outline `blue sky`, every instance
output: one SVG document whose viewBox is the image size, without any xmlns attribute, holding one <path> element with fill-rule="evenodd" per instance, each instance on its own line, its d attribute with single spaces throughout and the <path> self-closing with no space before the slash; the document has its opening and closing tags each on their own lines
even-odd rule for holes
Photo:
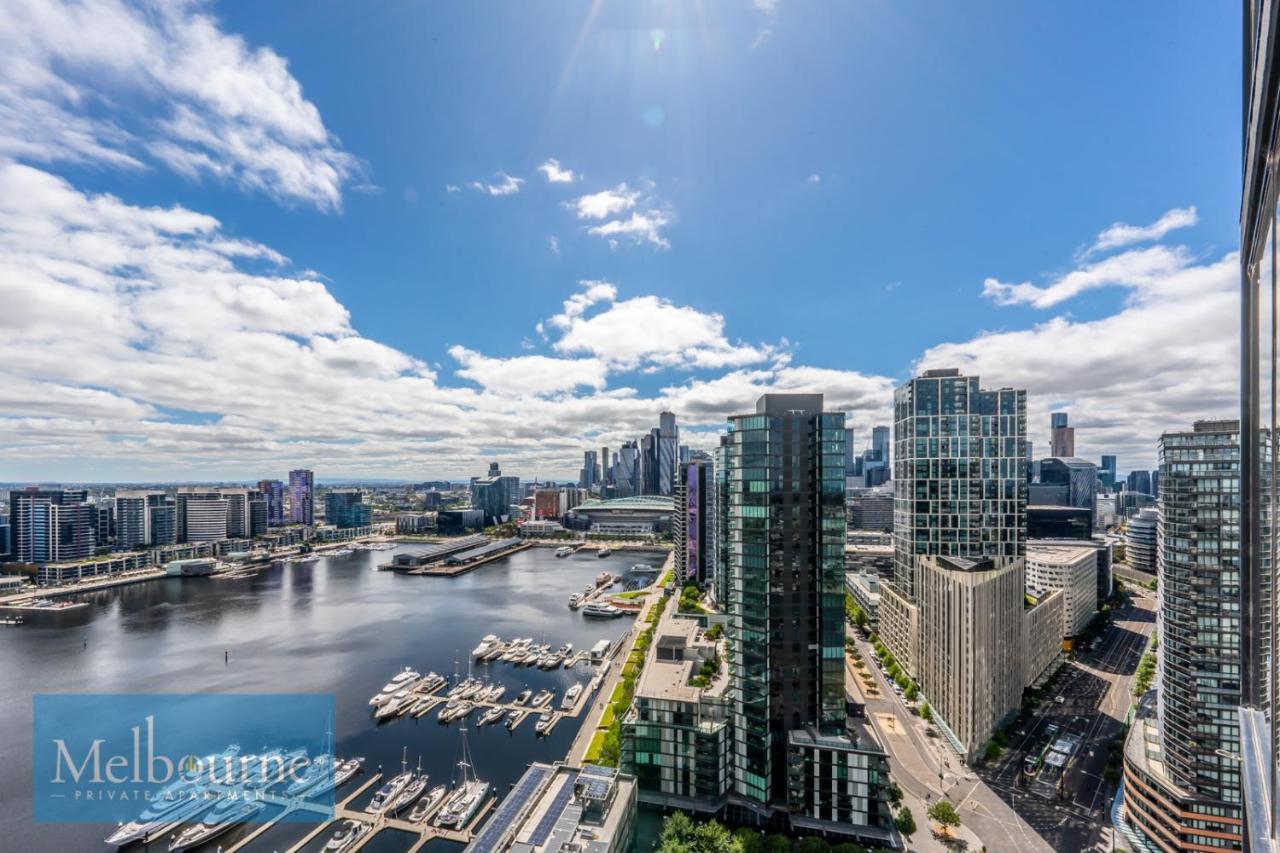
<svg viewBox="0 0 1280 853">
<path fill-rule="evenodd" d="M 466 476 L 495 456 L 523 476 L 574 476 L 582 448 L 619 443 L 673 407 L 698 445 L 764 388 L 824 390 L 861 431 L 887 419 L 890 390 L 922 365 L 953 365 L 1030 391 L 1031 438 L 1043 447 L 1049 409 L 1070 409 L 1082 455 L 1118 452 L 1122 468 L 1150 466 L 1159 432 L 1234 407 L 1233 261 L 1239 186 L 1239 9 L 1211 4 L 1022 4 L 730 2 L 415 4 L 32 3 L 0 0 L 12 28 L 0 41 L 0 182 L 23 197 L 0 210 L 0 296 L 21 309 L 0 323 L 13 348 L 45 354 L 1 359 L 11 393 L 0 393 L 0 479 L 256 478 L 308 463 L 325 475 Z"/>
</svg>

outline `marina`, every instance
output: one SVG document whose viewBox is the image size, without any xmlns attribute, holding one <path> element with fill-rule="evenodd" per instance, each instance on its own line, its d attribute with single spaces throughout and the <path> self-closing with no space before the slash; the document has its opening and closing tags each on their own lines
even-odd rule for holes
<svg viewBox="0 0 1280 853">
<path fill-rule="evenodd" d="M 422 543 L 396 545 L 394 551 L 358 548 L 305 565 L 268 564 L 251 576 L 236 579 L 170 578 L 100 590 L 74 598 L 87 604 L 67 611 L 23 613 L 25 624 L 8 630 L 0 647 L 0 666 L 16 676 L 0 699 L 0 733 L 15 745 L 12 771 L 0 780 L 0 816 L 16 849 L 101 849 L 111 825 L 33 825 L 29 783 L 32 694 L 39 692 L 319 692 L 336 697 L 336 755 L 365 757 L 361 772 L 337 790 L 338 810 L 325 826 L 288 820 L 236 825 L 201 849 L 261 853 L 290 850 L 320 853 L 348 819 L 366 828 L 344 850 L 409 850 L 438 839 L 465 844 L 494 804 L 491 797 L 464 830 L 414 823 L 409 817 L 437 786 L 453 779 L 460 726 L 466 725 L 477 772 L 498 793 L 505 793 L 533 762 L 562 760 L 593 706 L 593 688 L 609 652 L 631 628 L 631 620 L 607 622 L 586 619 L 565 607 L 565 599 L 604 571 L 630 579 L 629 567 L 641 560 L 660 567 L 667 552 L 627 550 L 601 560 L 591 548 L 557 559 L 554 547 L 530 547 L 487 564 L 485 569 L 436 583 L 376 567 L 399 554 L 422 551 Z M 429 782 L 418 800 L 395 815 L 370 816 L 363 810 L 379 786 L 398 773 L 406 746 L 415 772 L 419 754 Z M 434 672 L 452 683 L 423 693 L 404 712 L 378 721 L 369 701 L 407 667 L 423 678 Z M 472 654 L 490 632 L 507 644 L 519 638 L 553 653 L 570 644 L 573 651 L 554 670 L 510 661 L 475 659 Z M 464 722 L 437 723 L 457 670 L 465 681 L 468 663 L 481 689 L 500 684 L 506 689 L 495 701 L 480 700 Z M 563 708 L 566 693 L 578 682 L 584 685 L 575 710 Z M 540 737 L 535 725 L 548 708 L 557 721 Z M 479 725 L 487 711 L 501 706 L 504 717 Z M 134 820 L 141 808 L 123 809 L 119 821 Z M 549 695 L 538 708 L 532 702 L 545 690 Z M 612 690 L 608 678 L 597 689 Z"/>
</svg>

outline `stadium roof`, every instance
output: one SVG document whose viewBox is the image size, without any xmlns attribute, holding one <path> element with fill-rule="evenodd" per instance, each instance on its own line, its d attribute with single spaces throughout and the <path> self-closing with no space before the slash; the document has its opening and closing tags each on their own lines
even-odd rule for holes
<svg viewBox="0 0 1280 853">
<path fill-rule="evenodd" d="M 573 508 L 573 512 L 608 511 L 639 511 L 672 512 L 674 508 L 674 498 L 670 496 L 656 495 L 642 495 L 604 500 L 589 500 Z"/>
</svg>

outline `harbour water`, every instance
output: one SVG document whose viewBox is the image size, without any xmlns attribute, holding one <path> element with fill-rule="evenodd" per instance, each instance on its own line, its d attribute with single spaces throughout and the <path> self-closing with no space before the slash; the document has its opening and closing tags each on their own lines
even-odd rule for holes
<svg viewBox="0 0 1280 853">
<path fill-rule="evenodd" d="M 459 744 L 458 725 L 439 725 L 434 715 L 376 724 L 367 700 L 402 666 L 452 675 L 456 666 L 484 678 L 485 665 L 471 663 L 471 651 L 486 633 L 588 649 L 600 639 L 614 640 L 630 627 L 631 619 L 591 620 L 567 608 L 568 595 L 591 583 L 601 570 L 628 577 L 633 563 L 661 564 L 665 553 L 623 551 L 601 559 L 592 551 L 557 559 L 552 548 L 531 548 L 456 578 L 410 576 L 373 569 L 399 552 L 416 549 L 409 544 L 392 551 L 360 551 L 303 565 L 272 565 L 244 579 L 172 578 L 85 595 L 91 606 L 31 617 L 24 626 L 0 628 L 0 743 L 5 744 L 0 773 L 0 848 L 19 850 L 99 851 L 110 827 L 84 824 L 37 825 L 32 822 L 32 695 L 39 693 L 323 692 L 335 695 L 337 755 L 366 757 L 365 772 L 398 770 L 404 746 L 414 767 L 420 758 L 434 785 L 453 779 Z M 578 729 L 580 718 L 565 718 L 546 739 L 536 738 L 531 719 L 511 733 L 502 724 L 477 729 L 474 717 L 467 724 L 476 773 L 503 794 L 532 760 L 561 760 Z M 494 662 L 486 675 L 507 685 L 509 697 L 523 688 L 556 690 L 555 708 L 569 685 L 590 680 L 595 668 L 584 664 L 551 672 Z M 275 826 L 248 847 L 254 851 L 285 850 L 312 827 L 295 823 Z M 413 839 L 384 832 L 365 851 L 404 851 Z M 240 830 L 217 839 L 209 849 L 229 846 L 240 836 Z M 430 842 L 437 853 L 448 848 L 447 842 Z"/>
</svg>

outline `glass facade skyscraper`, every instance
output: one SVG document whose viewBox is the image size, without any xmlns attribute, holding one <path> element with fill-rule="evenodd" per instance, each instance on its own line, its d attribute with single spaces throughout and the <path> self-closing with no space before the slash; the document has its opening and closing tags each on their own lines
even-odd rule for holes
<svg viewBox="0 0 1280 853">
<path fill-rule="evenodd" d="M 1160 440 L 1161 495 L 1158 522 L 1157 564 L 1159 573 L 1158 666 L 1155 694 L 1145 697 L 1134 720 L 1125 750 L 1125 812 L 1130 825 L 1157 846 L 1185 849 L 1244 849 L 1241 827 L 1242 773 L 1239 708 L 1242 698 L 1242 649 L 1240 440 L 1239 421 L 1199 421 L 1191 431 L 1165 433 Z"/>
<path fill-rule="evenodd" d="M 730 672 L 735 726 L 734 792 L 765 804 L 786 801 L 788 786 L 788 745 L 790 733 L 809 727 L 823 733 L 844 731 L 844 637 L 843 606 L 844 538 L 844 414 L 823 411 L 823 395 L 767 394 L 758 401 L 755 413 L 732 417 L 725 457 L 728 496 L 727 551 Z"/>
<path fill-rule="evenodd" d="M 1273 594 L 1277 561 L 1275 532 L 1280 486 L 1274 464 L 1275 436 L 1280 435 L 1280 410 L 1277 391 L 1280 381 L 1277 358 L 1278 305 L 1277 246 L 1277 206 L 1280 201 L 1280 7 L 1260 0 L 1244 0 L 1242 20 L 1243 64 L 1242 186 L 1240 215 L 1241 311 L 1241 502 L 1242 686 L 1245 707 L 1241 716 L 1245 758 L 1246 811 L 1251 849 L 1280 851 L 1280 776 L 1276 747 L 1280 740 L 1280 680 L 1272 651 L 1277 645 L 1276 599 Z M 1162 477 L 1158 487 L 1162 495 L 1167 486 Z"/>
<path fill-rule="evenodd" d="M 894 520 L 895 563 L 894 584 L 907 598 L 915 595 L 915 563 L 919 556 L 1016 557 L 1025 553 L 1026 455 L 1026 391 L 1013 389 L 981 390 L 979 377 L 964 377 L 955 369 L 930 370 L 899 388 L 895 393 L 894 470 L 895 511 Z"/>
<path fill-rule="evenodd" d="M 289 472 L 290 522 L 294 524 L 314 525 L 314 475 L 311 470 L 303 469 L 296 469 Z"/>
</svg>

